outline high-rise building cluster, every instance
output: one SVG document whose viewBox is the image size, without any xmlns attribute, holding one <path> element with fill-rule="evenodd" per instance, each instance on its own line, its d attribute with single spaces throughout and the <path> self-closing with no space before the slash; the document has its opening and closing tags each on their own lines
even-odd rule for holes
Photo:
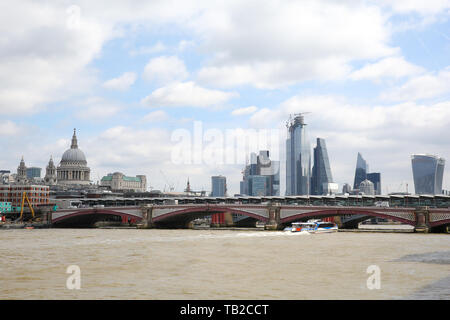
<svg viewBox="0 0 450 320">
<path fill-rule="evenodd" d="M 361 153 L 358 153 L 357 158 L 353 188 L 354 189 L 350 190 L 346 189 L 346 193 L 360 194 L 371 195 L 381 195 L 381 174 L 378 172 L 369 173 L 369 166 L 365 159 L 362 157 Z"/>
<path fill-rule="evenodd" d="M 243 181 L 240 182 L 240 195 L 259 196 L 276 196 L 280 195 L 280 177 L 279 173 L 280 169 L 280 162 L 278 161 L 270 160 L 269 151 L 264 150 L 259 152 L 259 156 L 255 153 L 251 153 L 250 158 L 250 163 L 245 168 L 243 172 Z"/>
<path fill-rule="evenodd" d="M 337 193 L 337 184 L 333 182 L 331 170 L 325 140 L 321 138 L 317 138 L 317 144 L 314 150 L 313 166 L 311 171 L 311 146 L 307 134 L 306 125 L 303 114 L 297 114 L 290 117 L 287 123 L 288 135 L 286 142 L 286 195 L 323 195 Z"/>
</svg>

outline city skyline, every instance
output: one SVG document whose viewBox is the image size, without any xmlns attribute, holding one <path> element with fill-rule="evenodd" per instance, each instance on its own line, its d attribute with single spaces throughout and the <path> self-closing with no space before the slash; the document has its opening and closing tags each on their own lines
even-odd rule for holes
<svg viewBox="0 0 450 320">
<path fill-rule="evenodd" d="M 450 143 L 445 135 L 450 123 L 450 42 L 449 3 L 431 1 L 425 6 L 412 6 L 405 3 L 369 2 L 358 4 L 343 3 L 338 5 L 325 1 L 297 3 L 274 3 L 272 10 L 250 3 L 232 2 L 220 5 L 187 1 L 178 8 L 165 4 L 124 2 L 106 5 L 81 1 L 75 6 L 70 3 L 50 3 L 37 7 L 27 2 L 5 9 L 0 25 L 6 40 L 0 47 L 3 54 L 0 99 L 0 148 L 4 151 L 0 160 L 0 168 L 15 172 L 23 154 L 27 166 L 46 168 L 51 154 L 57 166 L 70 141 L 70 130 L 75 127 L 92 171 L 90 177 L 94 182 L 111 172 L 120 171 L 132 176 L 145 173 L 150 187 L 162 190 L 166 183 L 161 171 L 181 190 L 188 176 L 194 190 L 209 189 L 211 175 L 226 175 L 230 194 L 238 193 L 243 163 L 224 165 L 203 164 L 175 165 L 171 162 L 172 133 L 180 128 L 193 132 L 193 121 L 201 121 L 206 129 L 275 129 L 284 134 L 284 123 L 289 114 L 307 111 L 309 136 L 326 139 L 333 179 L 341 186 L 345 183 L 353 184 L 355 154 L 360 151 L 371 163 L 371 172 L 382 172 L 382 193 L 405 191 L 408 183 L 411 192 L 414 184 L 409 156 L 418 153 L 434 154 L 450 159 Z M 285 137 L 280 136 L 279 159 L 271 152 L 274 160 L 280 161 L 280 194 L 285 194 Z M 450 189 L 448 165 L 444 173 L 443 189 Z M 255 145 L 254 153 L 264 148 Z"/>
</svg>

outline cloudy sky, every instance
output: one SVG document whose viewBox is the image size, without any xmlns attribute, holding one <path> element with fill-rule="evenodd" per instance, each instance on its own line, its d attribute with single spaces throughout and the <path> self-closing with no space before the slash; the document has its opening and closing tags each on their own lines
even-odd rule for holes
<svg viewBox="0 0 450 320">
<path fill-rule="evenodd" d="M 450 160 L 450 0 L 342 1 L 312 0 L 290 1 L 156 1 L 14 1 L 13 5 L 3 2 L 0 12 L 0 168 L 15 172 L 23 154 L 27 166 L 46 167 L 51 154 L 58 164 L 62 153 L 69 147 L 73 128 L 77 128 L 79 147 L 85 152 L 94 182 L 109 172 L 120 171 L 128 175 L 146 174 L 151 188 L 162 190 L 172 184 L 176 191 L 184 189 L 188 176 L 194 189 L 210 190 L 210 176 L 220 174 L 227 176 L 229 194 L 238 193 L 245 153 L 263 148 L 262 143 L 249 143 L 245 151 L 226 143 L 228 132 L 234 132 L 236 140 L 241 143 L 249 132 L 277 137 L 267 146 L 276 160 L 281 160 L 281 192 L 285 190 L 284 151 L 285 123 L 290 113 L 305 112 L 311 146 L 315 146 L 316 136 L 326 139 L 334 181 L 340 184 L 353 182 L 357 153 L 361 152 L 371 171 L 382 173 L 382 192 L 413 190 L 410 154 L 431 152 Z M 212 161 L 222 154 L 234 151 L 237 155 L 234 161 Z M 447 162 L 444 177 L 444 188 L 450 189 L 450 170 Z M 190 148 L 191 152 L 180 152 L 180 147 Z"/>
</svg>

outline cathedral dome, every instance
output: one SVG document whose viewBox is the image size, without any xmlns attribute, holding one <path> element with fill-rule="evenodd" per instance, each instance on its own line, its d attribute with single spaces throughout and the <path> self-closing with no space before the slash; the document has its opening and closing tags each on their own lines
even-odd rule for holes
<svg viewBox="0 0 450 320">
<path fill-rule="evenodd" d="M 86 158 L 83 152 L 79 149 L 72 149 L 72 148 L 67 150 L 63 153 L 61 161 L 73 162 L 84 161 L 85 163 L 86 159 Z"/>
<path fill-rule="evenodd" d="M 57 172 L 57 178 L 58 184 L 69 184 L 86 185 L 90 183 L 89 176 L 90 178 L 90 169 L 87 165 L 86 157 L 82 151 L 78 147 L 76 132 L 74 128 L 74 133 L 72 138 L 72 142 L 70 148 L 63 153 L 60 163 L 56 170 Z"/>
<path fill-rule="evenodd" d="M 78 147 L 76 134 L 74 128 L 74 134 L 72 138 L 72 141 L 70 149 L 66 150 L 63 154 L 61 160 L 61 162 L 70 162 L 74 163 L 79 162 L 86 164 L 86 158 L 83 152 Z"/>
</svg>

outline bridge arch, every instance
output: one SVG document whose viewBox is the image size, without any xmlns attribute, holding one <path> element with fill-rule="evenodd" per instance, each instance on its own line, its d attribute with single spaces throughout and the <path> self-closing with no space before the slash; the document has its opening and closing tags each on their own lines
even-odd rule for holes
<svg viewBox="0 0 450 320">
<path fill-rule="evenodd" d="M 258 220 L 265 222 L 268 222 L 268 217 L 252 212 L 244 210 L 246 208 L 238 209 L 233 207 L 223 206 L 201 206 L 199 207 L 183 208 L 159 215 L 153 217 L 152 221 L 156 224 L 161 224 L 173 222 L 178 221 L 184 224 L 188 222 L 205 216 L 214 214 L 219 213 L 231 213 L 243 215 Z"/>
<path fill-rule="evenodd" d="M 395 215 L 391 215 L 388 211 L 383 213 L 378 211 L 374 211 L 369 209 L 336 209 L 325 209 L 319 210 L 303 213 L 295 214 L 281 219 L 280 223 L 285 224 L 298 220 L 305 219 L 323 218 L 326 217 L 348 215 L 361 215 L 380 218 L 389 219 L 396 221 L 414 226 L 415 224 L 415 220 L 411 220 L 400 217 Z"/>
<path fill-rule="evenodd" d="M 123 221 L 138 222 L 143 218 L 141 217 L 127 213 L 113 210 L 105 209 L 84 209 L 60 216 L 52 220 L 52 225 L 57 226 L 72 226 L 76 227 L 79 226 L 92 225 L 96 222 L 105 220 L 105 218 L 110 217 L 119 217 Z"/>
</svg>

